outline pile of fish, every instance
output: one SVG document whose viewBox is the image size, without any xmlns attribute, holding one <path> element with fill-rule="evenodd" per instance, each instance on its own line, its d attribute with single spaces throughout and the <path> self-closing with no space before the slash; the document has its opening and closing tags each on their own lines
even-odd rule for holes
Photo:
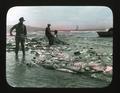
<svg viewBox="0 0 120 93">
<path fill-rule="evenodd" d="M 73 73 L 89 73 L 91 77 L 96 78 L 98 78 L 102 80 L 106 79 L 107 76 L 107 81 L 111 81 L 113 67 L 112 69 L 112 53 L 110 54 L 104 53 L 100 53 L 94 50 L 96 49 L 89 47 L 82 47 L 82 46 L 78 49 L 73 49 L 70 44 L 65 44 L 67 45 L 61 44 L 57 44 L 50 47 L 46 46 L 48 43 L 46 39 L 47 38 L 30 38 L 32 39 L 28 39 L 26 43 L 26 50 L 27 50 L 34 56 L 31 58 L 31 62 L 26 65 L 30 66 L 30 67 L 35 65 L 39 66 L 43 66 L 45 68 L 50 69 L 54 69 L 60 71 L 68 72 Z M 15 44 L 13 43 L 9 43 L 12 41 L 9 41 L 6 46 L 7 47 L 7 51 L 11 51 L 14 50 L 15 46 Z M 104 79 L 103 77 L 104 75 Z"/>
</svg>

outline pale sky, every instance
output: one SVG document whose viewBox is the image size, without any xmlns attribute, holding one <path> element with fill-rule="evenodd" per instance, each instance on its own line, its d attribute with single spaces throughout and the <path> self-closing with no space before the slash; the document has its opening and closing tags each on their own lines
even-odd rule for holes
<svg viewBox="0 0 120 93">
<path fill-rule="evenodd" d="M 18 23 L 20 17 L 24 17 L 25 20 L 24 24 L 27 25 L 38 27 L 46 27 L 47 24 L 50 23 L 52 28 L 63 29 L 75 29 L 77 24 L 81 29 L 87 29 L 91 28 L 104 29 L 108 28 L 113 27 L 113 15 L 111 9 L 107 7 L 103 6 L 25 6 L 27 7 L 23 6 L 19 7 L 17 6 L 9 9 L 7 15 L 7 25 L 13 25 Z"/>
</svg>

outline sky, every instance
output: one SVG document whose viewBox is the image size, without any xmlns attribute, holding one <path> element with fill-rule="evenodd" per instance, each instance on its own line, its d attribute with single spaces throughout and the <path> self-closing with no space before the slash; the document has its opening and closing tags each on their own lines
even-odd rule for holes
<svg viewBox="0 0 120 93">
<path fill-rule="evenodd" d="M 112 27 L 113 27 L 113 15 L 111 9 L 107 7 L 103 6 L 17 6 L 10 8 L 7 13 L 7 25 L 13 25 L 18 23 L 20 17 L 24 17 L 25 20 L 24 24 L 27 25 L 38 27 L 42 27 L 45 28 L 47 24 L 51 24 L 51 27 L 57 29 L 75 29 L 77 25 L 78 27 L 79 25 L 79 29 L 106 29 Z"/>
</svg>

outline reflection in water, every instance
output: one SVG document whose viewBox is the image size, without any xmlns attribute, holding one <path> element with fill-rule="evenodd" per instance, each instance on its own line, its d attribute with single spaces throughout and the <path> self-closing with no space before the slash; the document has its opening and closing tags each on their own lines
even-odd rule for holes
<svg viewBox="0 0 120 93">
<path fill-rule="evenodd" d="M 22 57 L 20 62 L 20 59 L 18 55 L 15 56 L 15 61 L 19 63 L 19 62 L 24 63 L 25 63 L 25 59 L 26 59 L 24 55 Z"/>
<path fill-rule="evenodd" d="M 15 81 L 13 82 L 12 82 L 13 83 L 9 85 L 19 86 L 18 87 L 22 85 L 24 85 L 24 80 L 26 73 L 26 69 L 25 64 L 23 64 L 25 61 L 25 57 L 24 55 L 21 59 L 19 56 L 16 56 L 15 59 L 14 68 L 12 69 L 11 78 Z M 8 82 L 10 83 L 12 83 L 10 82 Z"/>
<path fill-rule="evenodd" d="M 19 62 L 19 57 L 17 56 L 15 56 L 15 61 L 18 62 Z"/>
<path fill-rule="evenodd" d="M 26 59 L 25 56 L 23 56 L 21 62 L 21 63 L 25 63 Z"/>
</svg>

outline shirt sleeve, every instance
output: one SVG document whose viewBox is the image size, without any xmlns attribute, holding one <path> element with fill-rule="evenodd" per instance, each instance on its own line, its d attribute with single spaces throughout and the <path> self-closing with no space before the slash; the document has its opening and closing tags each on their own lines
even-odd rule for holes
<svg viewBox="0 0 120 93">
<path fill-rule="evenodd" d="M 10 34 L 12 34 L 12 32 L 16 27 L 16 25 L 14 25 L 10 30 Z"/>
</svg>

